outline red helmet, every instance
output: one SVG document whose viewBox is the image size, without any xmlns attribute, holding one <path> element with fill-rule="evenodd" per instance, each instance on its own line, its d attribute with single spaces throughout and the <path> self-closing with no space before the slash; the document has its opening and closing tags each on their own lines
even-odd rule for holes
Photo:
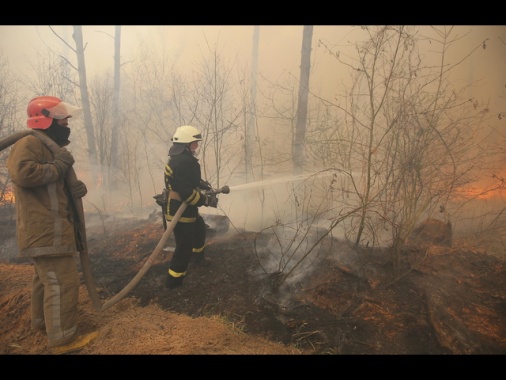
<svg viewBox="0 0 506 380">
<path fill-rule="evenodd" d="M 32 129 L 47 129 L 51 124 L 54 119 L 63 119 L 69 117 L 75 116 L 81 109 L 62 101 L 58 98 L 53 96 L 42 96 L 34 98 L 30 101 L 27 107 L 27 113 L 28 117 L 27 122 L 27 126 Z"/>
</svg>

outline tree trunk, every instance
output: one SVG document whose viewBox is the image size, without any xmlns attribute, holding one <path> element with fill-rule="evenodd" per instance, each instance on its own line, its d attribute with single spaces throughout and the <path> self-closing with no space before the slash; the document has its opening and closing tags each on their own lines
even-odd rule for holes
<svg viewBox="0 0 506 380">
<path fill-rule="evenodd" d="M 259 26 L 254 26 L 252 59 L 251 80 L 250 109 L 248 122 L 247 124 L 245 136 L 245 164 L 246 182 L 253 178 L 252 175 L 253 170 L 252 165 L 252 153 L 253 145 L 252 136 L 254 136 L 254 130 L 256 118 L 256 101 L 257 79 L 258 53 L 259 39 Z"/>
<path fill-rule="evenodd" d="M 304 27 L 302 43 L 300 75 L 297 116 L 296 121 L 294 144 L 293 150 L 294 172 L 296 174 L 300 174 L 303 170 L 305 159 L 305 137 L 307 118 L 308 97 L 309 87 L 310 64 L 313 27 L 313 25 L 305 26 Z"/>
<path fill-rule="evenodd" d="M 115 186 L 115 179 L 113 175 L 115 173 L 118 166 L 118 134 L 120 119 L 119 114 L 120 92 L 120 67 L 121 63 L 120 59 L 121 43 L 121 26 L 115 26 L 115 37 L 114 41 L 115 45 L 114 66 L 114 82 L 113 105 L 112 125 L 111 132 L 111 162 L 110 169 L 108 169 L 114 173 L 109 172 L 108 182 L 113 190 Z"/>
<path fill-rule="evenodd" d="M 73 37 L 76 44 L 76 51 L 78 67 L 79 81 L 80 90 L 84 116 L 84 120 L 88 143 L 88 154 L 92 167 L 96 165 L 97 161 L 96 147 L 93 123 L 91 113 L 91 109 L 88 92 L 87 85 L 86 69 L 85 62 L 83 41 L 82 32 L 82 27 L 79 25 L 74 25 L 74 32 Z"/>
</svg>

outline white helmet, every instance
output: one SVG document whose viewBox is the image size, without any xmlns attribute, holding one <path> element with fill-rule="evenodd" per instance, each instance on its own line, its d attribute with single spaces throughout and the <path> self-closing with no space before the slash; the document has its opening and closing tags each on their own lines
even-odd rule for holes
<svg viewBox="0 0 506 380">
<path fill-rule="evenodd" d="M 196 128 L 192 126 L 188 125 L 184 125 L 177 128 L 172 139 L 173 143 L 190 143 L 194 141 L 202 141 L 202 137 L 200 131 Z"/>
</svg>

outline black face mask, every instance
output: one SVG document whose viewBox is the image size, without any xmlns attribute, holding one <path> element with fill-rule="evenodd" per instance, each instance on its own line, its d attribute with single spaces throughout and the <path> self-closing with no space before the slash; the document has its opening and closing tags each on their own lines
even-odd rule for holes
<svg viewBox="0 0 506 380">
<path fill-rule="evenodd" d="M 56 119 L 53 119 L 53 121 L 49 128 L 45 129 L 46 134 L 50 137 L 60 146 L 67 146 L 70 142 L 68 139 L 70 135 L 71 131 L 69 127 L 59 125 Z"/>
</svg>

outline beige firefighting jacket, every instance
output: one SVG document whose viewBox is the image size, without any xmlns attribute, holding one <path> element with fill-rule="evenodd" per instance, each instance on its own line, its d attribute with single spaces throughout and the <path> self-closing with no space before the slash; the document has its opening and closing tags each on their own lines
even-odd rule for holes
<svg viewBox="0 0 506 380">
<path fill-rule="evenodd" d="M 20 257 L 30 257 L 73 254 L 77 252 L 75 235 L 72 214 L 64 188 L 64 179 L 53 162 L 53 154 L 43 143 L 39 138 L 29 135 L 17 141 L 12 147 L 7 163 L 9 174 L 14 186 L 15 203 L 17 216 L 17 241 Z"/>
</svg>

